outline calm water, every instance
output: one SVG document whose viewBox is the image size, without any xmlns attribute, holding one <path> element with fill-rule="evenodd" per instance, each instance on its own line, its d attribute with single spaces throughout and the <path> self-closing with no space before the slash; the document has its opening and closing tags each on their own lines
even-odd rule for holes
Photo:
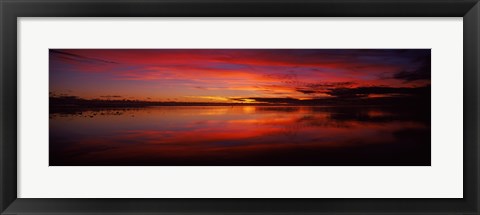
<svg viewBox="0 0 480 215">
<path fill-rule="evenodd" d="M 50 165 L 95 165 L 145 165 L 172 166 L 185 165 L 189 166 L 204 165 L 222 166 L 227 165 L 254 165 L 258 166 L 271 165 L 291 166 L 344 165 L 430 165 L 430 113 L 406 108 L 362 107 L 319 107 L 223 106 L 180 106 L 175 107 L 152 107 L 136 109 L 81 110 L 64 113 L 50 113 Z"/>
</svg>

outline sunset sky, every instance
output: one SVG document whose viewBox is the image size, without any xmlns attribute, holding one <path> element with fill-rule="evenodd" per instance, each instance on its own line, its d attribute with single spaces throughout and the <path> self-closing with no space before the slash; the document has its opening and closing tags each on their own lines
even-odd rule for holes
<svg viewBox="0 0 480 215">
<path fill-rule="evenodd" d="M 303 100 L 349 96 L 366 97 L 383 97 L 396 96 L 410 92 L 409 89 L 425 87 L 430 85 L 430 49 L 361 49 L 357 50 L 349 49 L 175 49 L 51 49 L 49 53 L 50 61 L 50 95 L 71 95 L 89 99 L 133 99 L 153 101 L 204 102 L 260 102 L 270 98 L 293 98 Z"/>
</svg>

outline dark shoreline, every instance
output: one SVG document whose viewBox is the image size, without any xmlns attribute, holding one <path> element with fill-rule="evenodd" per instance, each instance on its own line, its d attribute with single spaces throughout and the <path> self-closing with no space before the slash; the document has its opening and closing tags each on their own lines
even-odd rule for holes
<svg viewBox="0 0 480 215">
<path fill-rule="evenodd" d="M 62 108 L 60 109 L 69 108 L 132 108 L 158 106 L 418 106 L 426 106 L 430 107 L 430 96 L 419 96 L 397 97 L 371 98 L 344 98 L 340 99 L 336 98 L 329 98 L 305 100 L 291 99 L 282 99 L 277 101 L 267 102 L 243 103 L 208 102 L 192 102 L 152 101 L 130 100 L 111 100 L 89 99 L 84 99 L 71 96 L 65 97 L 49 97 L 49 105 L 51 109 Z"/>
</svg>

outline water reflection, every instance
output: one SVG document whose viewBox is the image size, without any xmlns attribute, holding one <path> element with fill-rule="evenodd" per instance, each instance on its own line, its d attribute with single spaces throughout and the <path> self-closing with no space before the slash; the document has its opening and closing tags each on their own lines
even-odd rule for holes
<svg viewBox="0 0 480 215">
<path fill-rule="evenodd" d="M 186 165 L 190 166 L 205 165 L 267 165 L 284 166 L 299 165 L 303 166 L 332 165 L 430 165 L 430 120 L 428 111 L 381 107 L 342 107 L 274 106 L 201 106 L 167 107 L 163 106 L 132 109 L 114 109 L 82 110 L 54 113 L 50 113 L 50 165 Z"/>
</svg>

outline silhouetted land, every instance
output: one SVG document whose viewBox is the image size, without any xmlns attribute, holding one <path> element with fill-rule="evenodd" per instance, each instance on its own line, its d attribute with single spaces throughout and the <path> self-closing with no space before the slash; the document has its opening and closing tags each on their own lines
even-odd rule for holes
<svg viewBox="0 0 480 215">
<path fill-rule="evenodd" d="M 63 113 L 73 111 L 99 109 L 122 108 L 139 108 L 153 106 L 387 106 L 403 108 L 413 107 L 420 109 L 430 110 L 430 87 L 424 87 L 420 88 L 407 88 L 394 91 L 403 93 L 396 96 L 380 97 L 370 97 L 366 96 L 373 88 L 364 89 L 344 90 L 336 93 L 336 97 L 328 98 L 323 98 L 303 100 L 292 98 L 254 98 L 256 97 L 242 98 L 257 101 L 246 103 L 239 99 L 233 99 L 231 103 L 219 102 L 185 102 L 163 101 L 153 101 L 131 100 L 124 99 L 120 100 L 85 99 L 75 96 L 51 96 L 49 101 L 50 107 L 50 113 Z M 376 91 L 388 92 L 389 88 L 375 88 Z"/>
</svg>

